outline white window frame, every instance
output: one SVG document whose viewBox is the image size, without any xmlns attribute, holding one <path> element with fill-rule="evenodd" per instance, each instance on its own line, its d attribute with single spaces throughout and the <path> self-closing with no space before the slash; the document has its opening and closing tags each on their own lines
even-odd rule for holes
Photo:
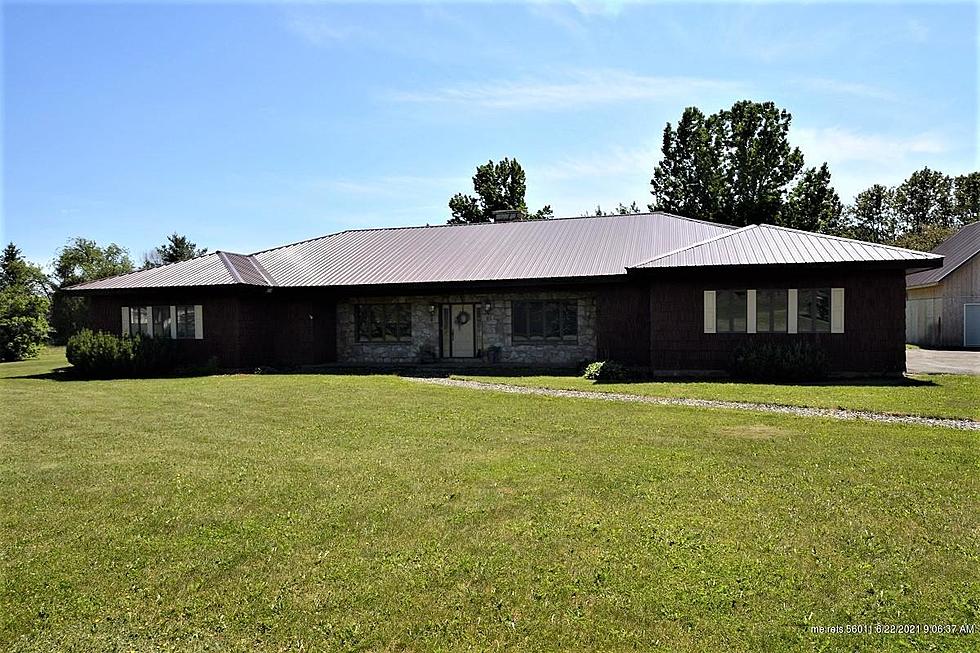
<svg viewBox="0 0 980 653">
<path fill-rule="evenodd" d="M 704 290 L 704 334 L 712 334 L 716 333 L 716 291 L 712 290 Z"/>
</svg>

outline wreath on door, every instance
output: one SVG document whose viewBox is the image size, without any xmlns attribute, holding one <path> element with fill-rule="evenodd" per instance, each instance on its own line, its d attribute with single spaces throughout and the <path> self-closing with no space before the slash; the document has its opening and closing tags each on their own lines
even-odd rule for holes
<svg viewBox="0 0 980 653">
<path fill-rule="evenodd" d="M 456 317 L 456 321 L 459 326 L 462 326 L 469 322 L 470 318 L 470 314 L 465 311 L 460 311 Z"/>
</svg>

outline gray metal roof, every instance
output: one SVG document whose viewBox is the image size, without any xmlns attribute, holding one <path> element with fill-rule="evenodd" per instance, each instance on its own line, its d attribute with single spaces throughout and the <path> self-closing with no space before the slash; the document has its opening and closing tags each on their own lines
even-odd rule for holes
<svg viewBox="0 0 980 653">
<path fill-rule="evenodd" d="M 750 225 L 739 229 L 726 232 L 697 243 L 693 243 L 663 254 L 636 266 L 638 268 L 653 268 L 837 263 L 866 262 L 901 262 L 910 264 L 935 265 L 942 260 L 941 256 L 917 251 L 769 225 Z"/>
<path fill-rule="evenodd" d="M 951 273 L 975 256 L 980 252 L 980 222 L 974 222 L 962 228 L 945 241 L 931 251 L 944 257 L 943 267 L 913 273 L 906 277 L 907 287 L 919 287 L 932 285 L 938 283 Z"/>
<path fill-rule="evenodd" d="M 233 266 L 228 261 L 224 252 L 216 252 L 188 260 L 72 286 L 71 290 L 107 290 L 114 289 L 229 285 L 242 283 L 240 273 L 233 272 Z"/>
<path fill-rule="evenodd" d="M 663 213 L 624 215 L 469 225 L 449 225 L 359 230 L 347 231 L 247 255 L 219 252 L 192 260 L 75 286 L 79 290 L 121 289 L 150 287 L 235 284 L 288 287 L 317 286 L 343 286 L 607 276 L 626 274 L 626 268 L 689 243 L 732 230 L 730 226 L 693 220 Z"/>
<path fill-rule="evenodd" d="M 79 291 L 163 287 L 236 285 L 293 287 L 378 285 L 600 277 L 626 274 L 627 269 L 721 265 L 800 264 L 829 262 L 894 261 L 935 265 L 941 256 L 767 225 L 738 228 L 660 213 L 468 225 L 458 225 L 352 230 L 245 255 L 220 251 L 195 259 L 74 286 Z"/>
<path fill-rule="evenodd" d="M 335 286 L 585 277 L 625 274 L 627 268 L 660 253 L 730 230 L 729 226 L 686 219 L 662 213 L 451 226 L 401 228 L 350 231 L 257 253 L 253 255 L 281 286 Z"/>
</svg>

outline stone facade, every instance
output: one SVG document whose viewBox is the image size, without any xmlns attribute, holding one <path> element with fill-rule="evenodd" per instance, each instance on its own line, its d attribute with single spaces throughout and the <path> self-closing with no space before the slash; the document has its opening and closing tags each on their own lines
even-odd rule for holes
<svg viewBox="0 0 980 653">
<path fill-rule="evenodd" d="M 440 355 L 440 312 L 442 304 L 471 303 L 475 305 L 475 341 L 476 357 L 472 359 L 444 359 L 464 364 L 468 361 L 487 363 L 490 348 L 499 348 L 498 363 L 506 365 L 535 365 L 551 367 L 573 366 L 596 358 L 596 298 L 593 292 L 556 291 L 552 292 L 498 292 L 378 297 L 353 297 L 337 303 L 337 361 L 347 363 L 374 363 L 411 364 L 438 359 Z M 513 343 L 512 338 L 512 301 L 517 300 L 549 300 L 577 300 L 578 332 L 577 339 Z M 359 304 L 379 304 L 384 303 L 411 303 L 412 340 L 403 342 L 359 342 L 356 337 L 355 306 Z"/>
</svg>

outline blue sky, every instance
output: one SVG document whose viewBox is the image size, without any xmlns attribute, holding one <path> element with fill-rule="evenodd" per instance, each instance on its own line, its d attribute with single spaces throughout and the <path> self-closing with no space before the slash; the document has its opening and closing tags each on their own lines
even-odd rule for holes
<svg viewBox="0 0 980 653">
<path fill-rule="evenodd" d="M 175 230 L 212 249 L 246 252 L 348 228 L 445 222 L 452 193 L 469 190 L 474 166 L 491 158 L 517 157 L 527 170 L 531 209 L 549 202 L 562 217 L 624 202 L 646 203 L 664 125 L 690 104 L 711 112 L 742 99 L 773 100 L 793 113 L 792 137 L 812 166 L 827 160 L 843 199 L 874 182 L 895 183 L 925 164 L 954 174 L 977 169 L 977 10 L 975 4 L 537 4 L 200 5 L 6 4 L 3 17 L 3 241 L 14 240 L 33 261 L 48 262 L 67 238 L 78 235 L 126 246 L 136 259 Z"/>
</svg>

